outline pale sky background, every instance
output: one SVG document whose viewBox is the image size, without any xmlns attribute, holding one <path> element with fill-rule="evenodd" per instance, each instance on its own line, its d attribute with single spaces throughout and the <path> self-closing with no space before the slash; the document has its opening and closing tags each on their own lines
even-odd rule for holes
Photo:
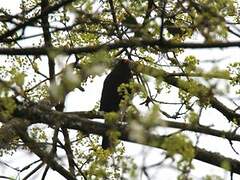
<svg viewBox="0 0 240 180">
<path fill-rule="evenodd" d="M 84 92 L 77 90 L 69 94 L 66 104 L 66 111 L 80 111 L 91 110 L 95 106 L 96 102 L 100 100 L 102 85 L 105 76 L 101 77 L 96 77 L 93 83 L 88 83 L 87 87 L 85 87 L 86 91 Z M 187 50 L 182 57 L 183 59 L 185 55 L 193 54 L 201 60 L 205 60 L 223 58 L 227 57 L 228 61 L 221 62 L 221 67 L 225 68 L 226 62 L 227 64 L 232 60 L 236 61 L 240 59 L 240 53 L 239 48 L 230 48 L 222 50 L 220 49 L 200 50 Z M 126 154 L 131 156 L 135 158 L 135 160 L 140 167 L 146 160 L 145 164 L 151 164 L 158 162 L 162 159 L 161 153 L 162 151 L 152 148 L 144 147 L 136 144 L 126 143 Z M 207 137 L 201 136 L 200 141 L 200 147 L 206 148 L 213 152 L 220 152 L 224 155 L 230 157 L 240 160 L 239 156 L 234 153 L 229 144 L 228 141 L 221 140 L 220 138 L 216 138 L 209 136 Z M 193 177 L 194 180 L 200 180 L 203 175 L 208 174 L 213 174 L 218 175 L 225 179 L 229 179 L 229 173 L 227 173 L 221 169 L 207 164 L 199 161 L 193 161 L 196 169 L 192 171 Z M 221 114 L 212 109 L 208 109 L 201 117 L 201 122 L 205 121 L 204 125 L 209 125 L 218 122 L 215 128 L 220 129 L 226 129 L 230 128 L 229 123 L 225 120 Z M 32 159 L 37 159 L 29 155 L 21 153 L 17 153 L 12 156 L 8 156 L 0 157 L 0 161 L 7 161 L 14 167 L 22 167 L 32 161 Z M 155 178 L 151 178 L 157 180 L 160 176 L 161 179 L 172 180 L 176 178 L 176 173 L 174 170 L 167 168 L 153 169 L 150 174 L 156 174 Z M 19 4 L 20 0 L 9 0 L 7 1 L 0 1 L 0 7 L 4 7 L 12 9 L 16 14 L 19 10 Z M 0 175 L 8 175 L 16 173 L 9 168 L 2 168 L 6 166 L 0 166 Z M 64 179 L 55 172 L 51 172 L 51 180 L 60 180 Z M 173 95 L 169 95 L 165 94 L 167 95 L 162 96 L 164 102 L 164 98 L 170 101 L 174 101 L 175 99 Z M 240 150 L 240 145 L 235 143 L 234 142 L 234 147 L 238 150 Z M 209 69 L 214 65 L 208 64 L 203 68 Z M 169 130 L 165 129 L 161 129 L 162 132 L 168 132 Z M 136 105 L 138 105 L 140 101 L 136 100 Z M 35 30 L 28 33 L 37 33 Z M 235 176 L 236 179 L 240 179 L 240 176 Z M 30 179 L 38 179 L 40 178 L 34 177 Z M 43 171 L 39 171 L 41 176 Z M 20 175 L 24 178 L 24 173 Z M 141 110 L 143 107 L 138 106 Z M 14 164 L 10 163 L 10 162 L 14 161 Z M 145 107 L 144 111 L 148 110 Z M 224 103 L 229 103 L 225 101 Z M 193 135 L 193 139 L 195 139 Z"/>
</svg>

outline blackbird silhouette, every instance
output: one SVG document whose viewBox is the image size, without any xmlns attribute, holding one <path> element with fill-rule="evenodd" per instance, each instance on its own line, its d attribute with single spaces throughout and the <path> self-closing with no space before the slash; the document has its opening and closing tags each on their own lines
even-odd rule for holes
<svg viewBox="0 0 240 180">
<path fill-rule="evenodd" d="M 118 89 L 119 86 L 123 83 L 129 83 L 132 77 L 131 69 L 129 65 L 129 61 L 128 60 L 120 59 L 116 65 L 114 67 L 110 73 L 109 73 L 104 81 L 102 93 L 100 103 L 100 111 L 109 112 L 118 112 L 120 108 L 119 105 L 124 96 L 123 94 L 119 94 Z M 109 138 L 106 133 L 103 136 L 102 144 L 102 148 L 105 149 L 111 147 L 111 142 Z"/>
</svg>

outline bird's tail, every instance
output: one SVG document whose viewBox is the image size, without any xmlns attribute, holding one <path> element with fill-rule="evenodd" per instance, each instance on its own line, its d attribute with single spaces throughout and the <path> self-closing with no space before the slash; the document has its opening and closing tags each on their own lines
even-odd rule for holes
<svg viewBox="0 0 240 180">
<path fill-rule="evenodd" d="M 102 140 L 102 148 L 105 150 L 109 148 L 110 148 L 111 144 L 109 138 L 109 136 L 105 134 L 104 133 Z"/>
</svg>

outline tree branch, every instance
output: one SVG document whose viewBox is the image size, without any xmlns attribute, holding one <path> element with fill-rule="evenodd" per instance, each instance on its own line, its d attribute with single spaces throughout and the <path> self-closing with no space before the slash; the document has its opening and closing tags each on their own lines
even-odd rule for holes
<svg viewBox="0 0 240 180">
<path fill-rule="evenodd" d="M 52 48 L 51 35 L 49 29 L 50 25 L 49 24 L 48 18 L 48 14 L 45 14 L 45 10 L 49 8 L 49 4 L 48 0 L 42 0 L 41 3 L 41 14 L 43 34 L 45 43 L 45 47 L 50 48 Z M 49 72 L 49 76 L 51 83 L 55 83 L 55 63 L 54 58 L 50 55 L 48 53 L 48 58 Z"/>
<path fill-rule="evenodd" d="M 62 0 L 61 2 L 52 6 L 50 6 L 43 11 L 45 12 L 43 12 L 39 15 L 37 15 L 29 19 L 21 24 L 20 24 L 12 29 L 8 31 L 1 35 L 0 36 L 0 42 L 3 42 L 8 41 L 6 38 L 13 35 L 14 33 L 23 28 L 24 28 L 29 25 L 35 22 L 36 22 L 36 20 L 40 19 L 43 15 L 44 13 L 44 15 L 49 14 L 53 12 L 58 10 L 60 8 L 67 5 L 68 4 L 73 2 L 76 0 Z"/>
<path fill-rule="evenodd" d="M 156 46 L 162 49 L 174 49 L 178 48 L 189 49 L 194 49 L 215 48 L 221 48 L 238 47 L 240 46 L 240 42 L 239 41 L 233 42 L 223 42 L 201 43 L 176 43 L 168 41 L 161 41 L 157 39 L 150 39 L 152 40 L 145 39 L 141 40 L 135 39 L 131 39 L 133 40 L 125 40 L 117 41 L 113 43 L 105 44 L 94 45 L 90 46 L 73 48 L 61 47 L 56 48 L 38 47 L 33 47 L 18 49 L 20 48 L 0 48 L 0 54 L 3 55 L 46 55 L 51 51 L 65 54 L 69 55 L 73 54 L 90 53 L 94 53 L 100 50 L 113 50 L 121 48 L 127 48 L 148 47 L 152 47 Z"/>
<path fill-rule="evenodd" d="M 182 90 L 191 94 L 192 95 L 197 97 L 204 102 L 209 102 L 210 105 L 214 108 L 220 112 L 230 121 L 234 123 L 239 125 L 240 123 L 240 114 L 236 113 L 235 111 L 230 109 L 221 102 L 213 95 L 212 90 L 201 84 L 195 81 L 192 81 L 192 84 L 188 81 L 183 80 L 179 78 L 172 77 L 170 74 L 165 71 L 161 69 L 155 69 L 157 68 L 147 66 L 142 64 L 136 63 L 133 62 L 132 64 L 134 68 L 137 72 L 146 74 L 153 77 L 157 79 L 161 79 L 165 82 Z M 192 85 L 196 86 L 192 92 L 191 90 Z"/>
<path fill-rule="evenodd" d="M 49 155 L 50 154 L 43 149 L 44 147 L 41 146 L 32 139 L 30 138 L 26 132 L 27 126 L 25 125 L 30 124 L 27 120 L 20 119 L 16 119 L 14 120 L 18 122 L 15 125 L 14 123 L 14 128 L 19 137 L 20 137 L 28 148 L 39 157 L 42 161 L 46 163 L 54 170 L 55 170 L 67 179 L 72 180 L 76 180 L 76 178 L 69 172 L 58 163 L 55 160 L 53 156 Z"/>
<path fill-rule="evenodd" d="M 90 134 L 104 135 L 105 132 L 109 127 L 103 123 L 92 121 L 86 118 L 81 117 L 75 114 L 71 114 L 67 113 L 65 114 L 61 112 L 55 112 L 48 109 L 49 108 L 43 109 L 42 107 L 36 106 L 31 105 L 31 107 L 25 107 L 19 108 L 14 115 L 20 118 L 25 118 L 29 119 L 31 123 L 44 123 L 53 127 L 57 124 L 62 126 L 61 127 L 78 130 Z M 222 163 L 226 161 L 230 163 L 231 171 L 235 173 L 240 174 L 240 162 L 234 159 L 228 158 L 217 153 L 210 152 L 200 148 L 196 147 L 195 152 L 195 159 L 217 166 L 221 168 L 222 167 Z M 160 136 L 152 134 L 148 132 L 144 132 L 144 137 L 148 137 L 146 142 L 140 142 L 136 140 L 129 138 L 130 130 L 125 126 L 118 126 L 117 128 L 121 133 L 120 139 L 126 141 L 135 143 L 142 144 L 162 149 L 162 143 L 167 136 Z"/>
</svg>

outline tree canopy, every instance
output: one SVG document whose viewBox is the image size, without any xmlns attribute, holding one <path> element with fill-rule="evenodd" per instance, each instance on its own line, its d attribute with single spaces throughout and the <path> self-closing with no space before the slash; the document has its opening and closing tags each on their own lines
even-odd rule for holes
<svg viewBox="0 0 240 180">
<path fill-rule="evenodd" d="M 238 129 L 240 122 L 240 88 L 240 63 L 238 55 L 240 40 L 238 2 L 233 0 L 138 0 L 132 1 L 116 0 L 20 0 L 18 10 L 11 10 L 4 7 L 0 8 L 0 53 L 1 57 L 0 70 L 0 147 L 1 169 L 11 169 L 14 174 L 0 174 L 1 179 L 25 179 L 36 177 L 47 180 L 49 173 L 54 171 L 64 178 L 69 180 L 84 179 L 154 179 L 152 169 L 168 168 L 177 172 L 176 179 L 194 179 L 192 172 L 199 161 L 218 167 L 228 172 L 230 180 L 240 175 L 239 147 L 240 135 Z M 81 91 L 82 96 L 88 91 L 88 85 L 95 82 L 97 77 L 103 76 L 110 70 L 118 59 L 128 59 L 135 79 L 128 85 L 122 85 L 119 91 L 126 91 L 130 87 L 133 94 L 127 94 L 125 100 L 120 103 L 121 113 L 112 112 L 106 113 L 99 111 L 99 101 L 91 111 L 80 111 L 65 112 L 69 92 Z M 149 154 L 150 163 L 137 164 L 133 157 L 124 152 L 130 147 L 122 142 L 128 142 L 154 148 L 158 152 L 158 162 Z M 14 167 L 16 163 L 23 164 L 17 158 L 9 162 L 4 158 L 18 153 L 36 155 L 19 168 Z M 116 146 L 105 150 L 101 148 L 101 138 L 106 132 L 110 134 Z M 223 177 L 202 172 L 202 179 L 225 179 Z M 219 142 L 225 142 L 224 146 L 216 152 L 211 150 L 212 145 L 218 147 Z M 83 96 L 74 99 L 84 105 Z M 103 118 L 110 123 L 104 125 Z M 228 147 L 231 151 L 225 152 Z"/>
</svg>

